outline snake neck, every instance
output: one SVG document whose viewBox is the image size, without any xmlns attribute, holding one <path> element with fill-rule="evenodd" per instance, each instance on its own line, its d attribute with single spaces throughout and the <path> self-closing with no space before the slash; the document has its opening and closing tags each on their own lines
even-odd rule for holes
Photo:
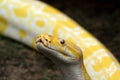
<svg viewBox="0 0 120 80">
<path fill-rule="evenodd" d="M 60 69 L 63 80 L 90 80 L 90 78 L 83 64 L 84 63 L 79 63 L 81 64 L 69 65 L 62 65 L 62 67 L 60 67 Z"/>
</svg>

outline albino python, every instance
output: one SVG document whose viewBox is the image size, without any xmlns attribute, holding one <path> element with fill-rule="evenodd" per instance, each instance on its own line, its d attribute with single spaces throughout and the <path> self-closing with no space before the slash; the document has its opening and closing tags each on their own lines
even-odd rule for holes
<svg viewBox="0 0 120 80">
<path fill-rule="evenodd" d="M 88 73 L 87 72 L 84 66 L 83 59 L 83 55 L 81 49 L 73 43 L 71 41 L 58 38 L 55 37 L 50 35 L 42 34 L 36 39 L 36 45 L 38 50 L 40 50 L 43 54 L 49 58 L 57 65 L 58 65 L 59 70 L 60 69 L 63 79 L 64 80 L 91 80 Z"/>
<path fill-rule="evenodd" d="M 87 79 L 96 80 L 120 80 L 120 66 L 118 62 L 108 49 L 107 49 L 96 39 L 88 32 L 70 18 L 63 14 L 59 11 L 48 5 L 42 2 L 35 1 L 29 0 L 0 0 L 0 34 L 11 38 L 21 42 L 37 50 L 45 52 L 44 55 L 48 57 L 58 65 L 61 69 L 60 69 L 65 80 L 83 80 Z M 47 38 L 52 39 L 52 38 L 56 40 L 51 43 L 47 43 L 47 44 L 50 44 L 46 46 L 46 41 L 42 38 L 42 43 L 39 35 L 43 35 L 40 34 L 47 34 L 42 36 L 47 36 L 49 37 Z M 63 46 L 59 45 L 56 45 L 60 42 L 58 42 L 59 40 L 62 44 L 67 43 L 65 44 L 67 45 Z M 67 46 L 65 47 L 73 46 L 71 49 L 68 49 L 64 50 L 64 47 Z M 61 42 L 57 37 L 61 38 L 59 39 L 65 39 Z M 71 58 L 72 60 L 67 61 L 69 60 L 66 58 Z M 83 53 L 83 58 L 82 60 L 82 55 Z M 80 59 L 79 63 L 78 62 L 79 58 Z M 64 57 L 62 56 L 60 55 L 64 55 Z M 78 65 L 74 65 L 77 63 Z M 55 37 L 51 37 L 54 36 L 56 36 Z M 51 36 L 48 35 L 53 35 Z M 53 55 L 55 56 L 50 56 Z M 82 49 L 82 53 L 81 52 Z"/>
</svg>

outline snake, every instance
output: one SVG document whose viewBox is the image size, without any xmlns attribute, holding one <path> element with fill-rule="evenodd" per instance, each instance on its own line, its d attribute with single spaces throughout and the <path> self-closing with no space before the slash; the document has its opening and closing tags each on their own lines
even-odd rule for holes
<svg viewBox="0 0 120 80">
<path fill-rule="evenodd" d="M 49 5 L 41 1 L 29 0 L 0 0 L 0 34 L 2 35 L 13 39 L 31 47 L 36 50 L 41 52 L 46 56 L 52 60 L 60 69 L 63 76 L 63 80 L 83 80 L 87 79 L 96 80 L 120 80 L 120 67 L 119 63 L 109 50 L 98 40 L 91 34 L 86 30 L 79 24 L 60 11 Z M 47 37 L 49 39 L 51 43 L 47 42 L 46 41 Z M 44 36 L 46 38 L 42 38 L 42 41 L 40 36 Z M 52 43 L 51 39 L 52 40 L 54 41 Z M 71 49 L 66 49 L 69 48 Z"/>
<path fill-rule="evenodd" d="M 70 41 L 68 40 L 66 40 L 52 36 L 52 35 L 41 34 L 41 35 L 37 37 L 36 42 L 37 49 L 41 51 L 43 54 L 44 55 L 51 59 L 57 66 L 58 64 L 58 68 L 60 69 L 63 79 L 64 78 L 63 80 L 91 80 L 89 74 L 87 72 L 85 66 L 84 68 L 83 57 L 82 50 L 76 45 Z"/>
</svg>

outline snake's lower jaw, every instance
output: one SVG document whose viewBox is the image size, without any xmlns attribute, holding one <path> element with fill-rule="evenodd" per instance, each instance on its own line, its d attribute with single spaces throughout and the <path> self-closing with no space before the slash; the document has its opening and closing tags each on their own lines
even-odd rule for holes
<svg viewBox="0 0 120 80">
<path fill-rule="evenodd" d="M 63 63 L 64 64 L 64 63 L 67 63 L 67 64 L 75 64 L 75 63 L 78 63 L 80 61 L 75 58 L 75 57 L 69 54 L 64 53 L 60 52 L 50 49 L 43 45 L 42 43 L 38 42 L 36 44 L 37 49 L 41 52 L 42 54 L 49 58 L 54 62 L 57 64 L 60 64 Z M 56 63 L 57 62 L 57 63 Z M 59 62 L 59 63 L 58 63 Z"/>
</svg>

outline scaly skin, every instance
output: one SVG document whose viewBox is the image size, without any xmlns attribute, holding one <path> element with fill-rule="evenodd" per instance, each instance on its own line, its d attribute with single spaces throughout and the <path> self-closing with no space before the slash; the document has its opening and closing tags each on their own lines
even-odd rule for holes
<svg viewBox="0 0 120 80">
<path fill-rule="evenodd" d="M 44 55 L 51 59 L 58 67 L 60 70 L 63 77 L 63 80 L 91 80 L 88 73 L 87 72 L 84 66 L 83 57 L 83 55 L 81 49 L 76 45 L 68 40 L 61 39 L 53 36 L 51 35 L 41 34 L 36 40 L 36 45 L 38 50 L 42 52 L 43 54 Z"/>
<path fill-rule="evenodd" d="M 83 58 L 86 69 L 92 80 L 120 80 L 120 66 L 118 62 L 109 51 L 108 49 L 107 49 L 97 40 L 89 33 L 79 25 L 75 22 L 57 10 L 46 4 L 42 2 L 22 0 L 0 0 L 0 34 L 14 39 L 18 41 L 22 42 L 27 45 L 36 49 L 35 43 L 36 37 L 37 36 L 41 34 L 49 34 L 63 39 L 68 40 L 72 42 L 81 48 L 83 52 Z"/>
</svg>

